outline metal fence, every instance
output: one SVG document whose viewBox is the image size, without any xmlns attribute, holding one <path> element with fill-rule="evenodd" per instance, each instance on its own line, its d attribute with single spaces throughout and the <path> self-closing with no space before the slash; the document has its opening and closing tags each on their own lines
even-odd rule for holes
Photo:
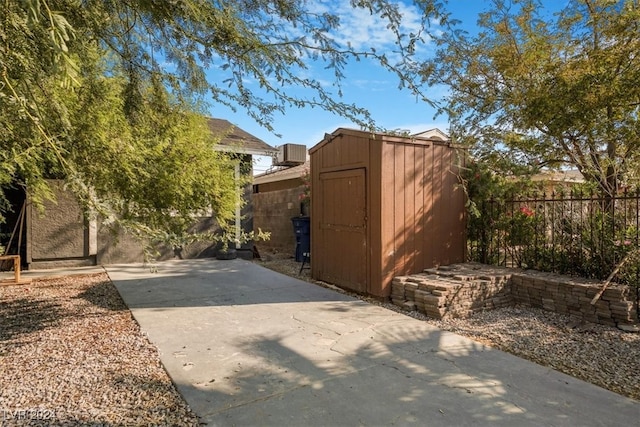
<svg viewBox="0 0 640 427">
<path fill-rule="evenodd" d="M 594 194 L 585 194 L 574 192 L 569 194 L 555 193 L 549 195 L 543 194 L 502 200 L 492 199 L 481 202 L 479 207 L 480 216 L 469 216 L 467 232 L 468 259 L 484 263 L 533 269 L 599 279 L 607 278 L 624 257 L 630 252 L 634 254 L 616 276 L 615 281 L 640 286 L 640 257 L 636 255 L 640 244 L 640 191 L 626 192 L 615 197 L 605 197 Z"/>
</svg>

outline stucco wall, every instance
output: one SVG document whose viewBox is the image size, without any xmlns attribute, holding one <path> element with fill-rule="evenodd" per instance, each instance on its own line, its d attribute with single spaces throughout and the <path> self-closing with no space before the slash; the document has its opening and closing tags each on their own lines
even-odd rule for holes
<svg viewBox="0 0 640 427">
<path fill-rule="evenodd" d="M 131 235 L 120 229 L 113 230 L 103 225 L 101 225 L 98 235 L 98 250 L 97 263 L 101 265 L 120 263 L 130 263 L 141 262 L 145 261 L 144 244 Z M 165 260 L 181 258 L 185 259 L 214 257 L 222 244 L 211 241 L 198 241 L 185 246 L 181 250 L 162 244 L 147 249 L 154 260 Z M 189 233 L 215 233 L 221 229 L 215 219 L 211 217 L 194 218 L 194 225 L 189 229 Z M 253 230 L 253 209 L 250 202 L 241 209 L 241 228 L 247 232 Z M 253 241 L 243 243 L 238 251 L 238 256 L 250 260 L 253 256 Z M 245 199 L 250 197 L 251 187 L 247 185 L 244 195 Z M 229 245 L 233 248 L 234 244 Z"/>
<path fill-rule="evenodd" d="M 44 211 L 40 212 L 31 202 L 27 207 L 27 244 L 26 257 L 29 268 L 54 268 L 66 266 L 99 265 L 122 263 L 136 263 L 145 261 L 144 244 L 130 234 L 119 228 L 109 228 L 99 221 L 85 222 L 78 201 L 72 194 L 64 189 L 61 181 L 51 180 L 50 185 L 56 197 L 56 202 L 45 202 Z M 188 245 L 179 251 L 182 258 L 193 258 L 214 257 L 221 244 L 210 241 L 202 241 Z M 247 185 L 244 190 L 244 198 L 249 201 L 241 210 L 241 228 L 247 232 L 253 231 L 253 210 L 250 202 L 251 192 L 251 185 Z M 219 231 L 219 227 L 214 218 L 210 217 L 194 218 L 194 224 L 189 231 L 214 233 Z M 177 258 L 179 253 L 167 245 L 157 245 L 148 252 L 157 260 L 163 260 Z M 247 259 L 253 258 L 253 242 L 246 242 L 238 251 L 238 256 Z"/>
<path fill-rule="evenodd" d="M 27 207 L 27 262 L 30 267 L 48 268 L 50 262 L 56 262 L 55 266 L 72 265 L 90 265 L 95 263 L 96 248 L 95 241 L 95 228 L 85 221 L 77 199 L 64 189 L 61 181 L 51 180 L 49 184 L 55 196 L 55 201 L 44 201 L 44 211 L 39 210 L 34 203 L 28 202 Z"/>
<path fill-rule="evenodd" d="M 145 261 L 145 242 L 139 240 L 132 235 L 119 228 L 112 229 L 102 225 L 98 235 L 99 246 L 97 260 L 97 264 L 104 265 L 122 263 L 136 263 Z M 203 257 L 215 257 L 215 243 L 202 241 L 190 244 L 180 250 L 174 250 L 174 248 L 164 244 L 147 247 L 148 255 L 154 260 L 166 260 L 181 257 L 185 259 Z M 198 218 L 194 226 L 190 228 L 189 232 L 213 232 L 219 229 L 212 218 Z"/>
<path fill-rule="evenodd" d="M 135 263 L 144 261 L 144 252 L 142 243 L 136 239 L 131 235 L 126 233 L 118 227 L 112 229 L 101 223 L 99 227 L 98 236 L 98 242 L 97 265 L 105 265 L 121 263 Z"/>
</svg>

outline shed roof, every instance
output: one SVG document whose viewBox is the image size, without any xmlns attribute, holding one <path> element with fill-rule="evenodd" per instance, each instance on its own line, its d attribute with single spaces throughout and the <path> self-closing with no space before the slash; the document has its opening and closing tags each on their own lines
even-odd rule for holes
<svg viewBox="0 0 640 427">
<path fill-rule="evenodd" d="M 433 143 L 447 146 L 451 146 L 450 141 L 444 141 L 439 138 L 428 137 L 420 136 L 420 134 L 407 136 L 381 132 L 375 132 L 345 128 L 338 128 L 333 133 L 325 135 L 322 141 L 321 141 L 313 147 L 309 149 L 309 153 L 311 154 L 341 135 L 346 135 L 370 138 L 373 139 L 379 139 L 384 141 L 401 143 L 428 144 Z"/>
<path fill-rule="evenodd" d="M 239 153 L 257 155 L 271 155 L 278 150 L 260 139 L 254 136 L 233 124 L 227 120 L 216 118 L 207 118 L 209 130 L 214 134 L 223 136 L 216 148 L 221 151 L 235 152 Z"/>
</svg>

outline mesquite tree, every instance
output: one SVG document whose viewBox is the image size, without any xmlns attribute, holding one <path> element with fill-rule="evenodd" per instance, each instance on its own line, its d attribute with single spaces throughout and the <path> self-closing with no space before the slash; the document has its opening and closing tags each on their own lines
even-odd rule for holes
<svg viewBox="0 0 640 427">
<path fill-rule="evenodd" d="M 637 0 L 570 0 L 564 5 L 533 0 L 493 0 L 488 10 L 480 16 L 478 33 L 467 34 L 453 26 L 438 39 L 439 48 L 435 58 L 424 63 L 424 77 L 432 84 L 445 84 L 451 89 L 441 110 L 452 117 L 454 133 L 459 141 L 470 145 L 478 158 L 500 159 L 502 172 L 508 163 L 543 168 L 575 167 L 605 196 L 614 196 L 623 187 L 634 187 L 638 185 L 640 166 L 640 5 Z"/>
<path fill-rule="evenodd" d="M 284 113 L 287 108 L 313 106 L 337 113 L 365 127 L 374 125 L 366 109 L 340 101 L 340 88 L 348 61 L 366 58 L 397 75 L 399 83 L 423 98 L 414 57 L 416 46 L 423 42 L 430 19 L 439 16 L 440 6 L 432 0 L 416 0 L 411 6 L 411 29 L 404 26 L 404 3 L 376 0 L 340 2 L 377 18 L 395 41 L 394 52 L 377 52 L 373 46 L 356 48 L 341 38 L 341 21 L 335 2 L 309 2 L 293 0 L 183 1 L 110 0 L 2 0 L 0 10 L 0 221 L 7 208 L 6 189 L 16 185 L 25 187 L 36 204 L 51 195 L 46 178 L 61 177 L 89 210 L 150 229 L 188 221 L 196 210 L 213 208 L 217 216 L 224 218 L 233 215 L 237 197 L 233 174 L 227 173 L 235 160 L 211 150 L 216 138 L 210 135 L 203 119 L 208 102 L 241 109 L 271 131 L 272 114 Z M 333 89 L 327 89 L 322 80 L 305 73 L 313 62 L 333 71 Z M 261 94 L 255 93 L 247 80 L 259 83 Z"/>
</svg>

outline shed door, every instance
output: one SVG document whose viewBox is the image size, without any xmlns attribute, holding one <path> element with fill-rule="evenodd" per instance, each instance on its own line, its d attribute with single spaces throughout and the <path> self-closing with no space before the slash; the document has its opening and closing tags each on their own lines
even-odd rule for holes
<svg viewBox="0 0 640 427">
<path fill-rule="evenodd" d="M 363 293 L 367 291 L 367 250 L 366 182 L 365 169 L 354 169 L 345 171 L 329 172 L 320 174 L 320 198 L 321 202 L 320 225 L 322 248 L 322 259 L 319 273 L 323 280 L 354 291 Z"/>
</svg>

